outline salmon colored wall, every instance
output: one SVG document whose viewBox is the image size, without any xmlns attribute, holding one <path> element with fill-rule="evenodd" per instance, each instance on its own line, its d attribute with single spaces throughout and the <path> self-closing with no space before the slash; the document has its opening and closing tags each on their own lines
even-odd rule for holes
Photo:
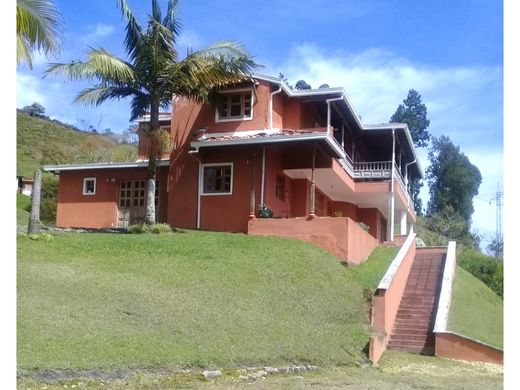
<svg viewBox="0 0 520 390">
<path fill-rule="evenodd" d="M 56 226 L 63 227 L 106 228 L 117 227 L 118 221 L 118 211 L 119 189 L 120 182 L 124 180 L 144 180 L 148 177 L 146 168 L 138 169 L 114 169 L 71 171 L 61 171 L 60 176 L 60 182 L 58 192 Z M 159 168 L 158 178 L 160 182 L 160 208 L 159 221 L 165 221 L 167 212 L 167 168 Z M 96 195 L 83 195 L 83 178 L 96 177 Z M 114 183 L 110 179 L 115 179 Z"/>
<path fill-rule="evenodd" d="M 304 217 L 308 215 L 308 211 L 310 192 L 310 182 L 304 179 L 298 179 L 296 180 L 292 180 L 291 206 L 291 212 L 293 217 Z"/>
<path fill-rule="evenodd" d="M 458 335 L 449 333 L 435 333 L 435 356 L 459 360 L 485 362 L 499 364 L 503 364 L 503 351 L 480 343 Z"/>
<path fill-rule="evenodd" d="M 283 98 L 281 93 L 279 93 L 273 96 L 273 122 L 272 124 L 274 128 L 284 128 L 284 105 L 286 100 Z M 278 89 L 274 89 L 273 92 L 277 90 Z"/>
<path fill-rule="evenodd" d="M 283 128 L 290 129 L 299 129 L 301 126 L 301 115 L 302 115 L 300 102 L 294 100 L 284 99 L 284 105 Z"/>
<path fill-rule="evenodd" d="M 346 218 L 322 217 L 316 217 L 312 219 L 304 217 L 289 219 L 268 219 L 258 218 L 249 220 L 248 227 L 248 234 L 255 235 L 264 235 L 297 238 L 304 241 L 313 243 L 330 252 L 344 262 L 358 264 L 365 260 L 377 245 L 377 240 L 374 239 L 350 219 Z"/>
<path fill-rule="evenodd" d="M 188 145 L 182 150 L 172 155 L 170 165 L 170 190 L 168 196 L 169 207 L 168 208 L 167 221 L 169 225 L 181 228 L 195 229 L 197 226 L 197 204 L 199 165 L 198 157 L 187 154 Z"/>
<path fill-rule="evenodd" d="M 365 223 L 369 226 L 369 233 L 380 241 L 381 241 L 385 238 L 380 237 L 381 231 L 381 214 L 378 209 L 374 208 L 357 208 L 357 221 Z"/>
<path fill-rule="evenodd" d="M 282 149 L 276 146 L 267 146 L 266 151 L 265 180 L 264 201 L 265 205 L 271 209 L 274 217 L 291 217 L 291 208 L 292 182 L 283 172 L 283 167 L 282 158 L 283 154 Z M 276 186 L 277 176 L 285 177 L 285 202 L 276 197 Z"/>
<path fill-rule="evenodd" d="M 384 351 L 390 337 L 397 313 L 416 252 L 415 234 L 411 232 L 410 244 L 408 248 L 402 246 L 397 256 L 404 256 L 387 289 L 378 289 L 375 294 L 372 300 L 372 311 L 373 315 L 372 322 L 377 335 L 372 336 L 370 340 L 371 344 L 370 349 L 370 359 L 373 363 L 377 363 L 381 355 Z"/>
<path fill-rule="evenodd" d="M 337 211 L 341 212 L 343 217 L 348 217 L 352 219 L 353 220 L 357 220 L 357 206 L 354 204 L 347 202 L 341 202 L 333 201 L 332 200 L 330 209 L 331 215 L 332 216 L 334 216 L 334 212 Z"/>
<path fill-rule="evenodd" d="M 176 158 L 171 173 L 172 181 L 170 187 L 170 204 L 168 218 L 168 223 L 174 226 L 188 228 L 197 228 L 197 206 L 198 194 L 199 160 L 202 164 L 219 163 L 233 163 L 232 180 L 232 195 L 200 195 L 200 228 L 204 230 L 239 232 L 247 232 L 247 222 L 249 217 L 251 201 L 251 188 L 253 172 L 252 168 L 254 159 L 256 189 L 255 194 L 257 208 L 260 200 L 261 166 L 261 148 L 233 148 L 233 154 L 224 149 L 214 150 L 205 150 L 193 155 L 182 153 Z M 253 160 L 253 153 L 257 154 Z"/>
</svg>

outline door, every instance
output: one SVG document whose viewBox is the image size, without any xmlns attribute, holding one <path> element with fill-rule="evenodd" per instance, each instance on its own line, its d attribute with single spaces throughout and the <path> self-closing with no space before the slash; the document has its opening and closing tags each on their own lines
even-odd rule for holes
<svg viewBox="0 0 520 390">
<path fill-rule="evenodd" d="M 142 223 L 144 220 L 145 207 L 146 191 L 146 180 L 127 180 L 122 182 L 121 180 L 119 194 L 119 209 L 118 228 L 126 228 L 130 225 Z"/>
<path fill-rule="evenodd" d="M 146 180 L 128 180 L 124 181 L 121 181 L 119 191 L 119 205 L 118 228 L 126 228 L 130 225 L 136 224 L 140 224 L 144 222 L 146 199 Z M 156 181 L 155 200 L 155 205 L 156 219 L 158 222 L 159 210 L 159 181 Z"/>
</svg>

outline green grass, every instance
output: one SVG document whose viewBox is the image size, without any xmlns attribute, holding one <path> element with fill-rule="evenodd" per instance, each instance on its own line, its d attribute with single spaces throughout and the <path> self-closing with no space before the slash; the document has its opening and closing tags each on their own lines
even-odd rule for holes
<svg viewBox="0 0 520 390">
<path fill-rule="evenodd" d="M 453 288 L 452 301 L 450 309 L 449 318 L 448 329 L 455 332 L 481 341 L 499 348 L 503 348 L 503 300 L 490 289 L 482 282 L 460 267 L 457 267 Z"/>
<path fill-rule="evenodd" d="M 30 216 L 30 212 L 26 210 L 31 208 L 31 197 L 22 194 L 16 193 L 17 221 L 17 226 L 27 226 L 29 221 Z"/>
<path fill-rule="evenodd" d="M 374 290 L 392 258 L 380 253 L 396 248 L 379 248 L 375 251 L 376 259 L 356 268 L 345 268 L 331 255 L 317 247 L 294 240 L 233 234 L 186 231 L 186 232 L 157 235 L 61 234 L 48 241 L 19 237 L 17 244 L 17 356 L 19 369 L 110 368 L 204 366 L 231 367 L 235 365 L 262 364 L 312 363 L 322 365 L 344 365 L 365 358 L 369 321 L 365 296 L 367 288 Z"/>
<path fill-rule="evenodd" d="M 195 370 L 177 374 L 161 372 L 157 373 L 142 371 L 129 372 L 120 379 L 79 378 L 44 381 L 35 377 L 24 377 L 17 381 L 17 389 L 45 389 L 52 390 L 68 388 L 109 389 L 261 389 L 311 389 L 315 390 L 330 389 L 377 389 L 384 390 L 407 389 L 477 389 L 486 390 L 503 388 L 503 367 L 499 365 L 457 361 L 426 356 L 388 351 L 381 360 L 378 368 L 362 368 L 354 366 L 329 367 L 306 373 L 267 375 L 264 380 L 245 381 L 239 377 L 245 372 L 235 369 L 223 370 L 223 377 L 210 381 L 205 381 L 200 371 Z"/>
</svg>

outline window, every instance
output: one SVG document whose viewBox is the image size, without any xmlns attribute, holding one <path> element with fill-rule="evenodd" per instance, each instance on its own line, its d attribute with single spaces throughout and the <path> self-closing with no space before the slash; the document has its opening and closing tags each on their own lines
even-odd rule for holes
<svg viewBox="0 0 520 390">
<path fill-rule="evenodd" d="M 217 108 L 216 117 L 216 121 L 226 121 L 252 119 L 252 90 L 248 90 L 242 91 L 235 91 L 221 94 L 221 100 Z"/>
<path fill-rule="evenodd" d="M 122 181 L 120 185 L 119 208 L 139 207 L 143 207 L 145 204 L 145 192 L 146 182 L 143 180 L 136 180 L 132 181 Z"/>
<path fill-rule="evenodd" d="M 202 190 L 202 194 L 206 195 L 231 194 L 232 192 L 232 164 L 203 164 Z"/>
<path fill-rule="evenodd" d="M 84 178 L 83 181 L 83 195 L 95 195 L 96 191 L 96 178 Z"/>
<path fill-rule="evenodd" d="M 279 200 L 284 201 L 285 201 L 285 177 L 283 176 L 277 175 L 276 180 L 276 196 Z"/>
</svg>

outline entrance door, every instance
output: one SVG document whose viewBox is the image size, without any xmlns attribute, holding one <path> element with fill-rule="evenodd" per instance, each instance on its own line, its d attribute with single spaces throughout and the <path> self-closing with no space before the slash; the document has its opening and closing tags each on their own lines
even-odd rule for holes
<svg viewBox="0 0 520 390">
<path fill-rule="evenodd" d="M 122 228 L 126 228 L 130 225 L 142 223 L 144 220 L 146 192 L 146 180 L 128 180 L 120 182 L 119 199 L 119 210 L 118 227 Z"/>
<path fill-rule="evenodd" d="M 118 228 L 126 228 L 130 225 L 143 223 L 144 221 L 146 200 L 146 180 L 128 180 L 126 181 L 121 181 L 119 192 L 119 207 Z M 156 181 L 155 200 L 155 204 L 156 220 L 158 220 L 160 214 L 159 211 L 159 180 Z"/>
</svg>

